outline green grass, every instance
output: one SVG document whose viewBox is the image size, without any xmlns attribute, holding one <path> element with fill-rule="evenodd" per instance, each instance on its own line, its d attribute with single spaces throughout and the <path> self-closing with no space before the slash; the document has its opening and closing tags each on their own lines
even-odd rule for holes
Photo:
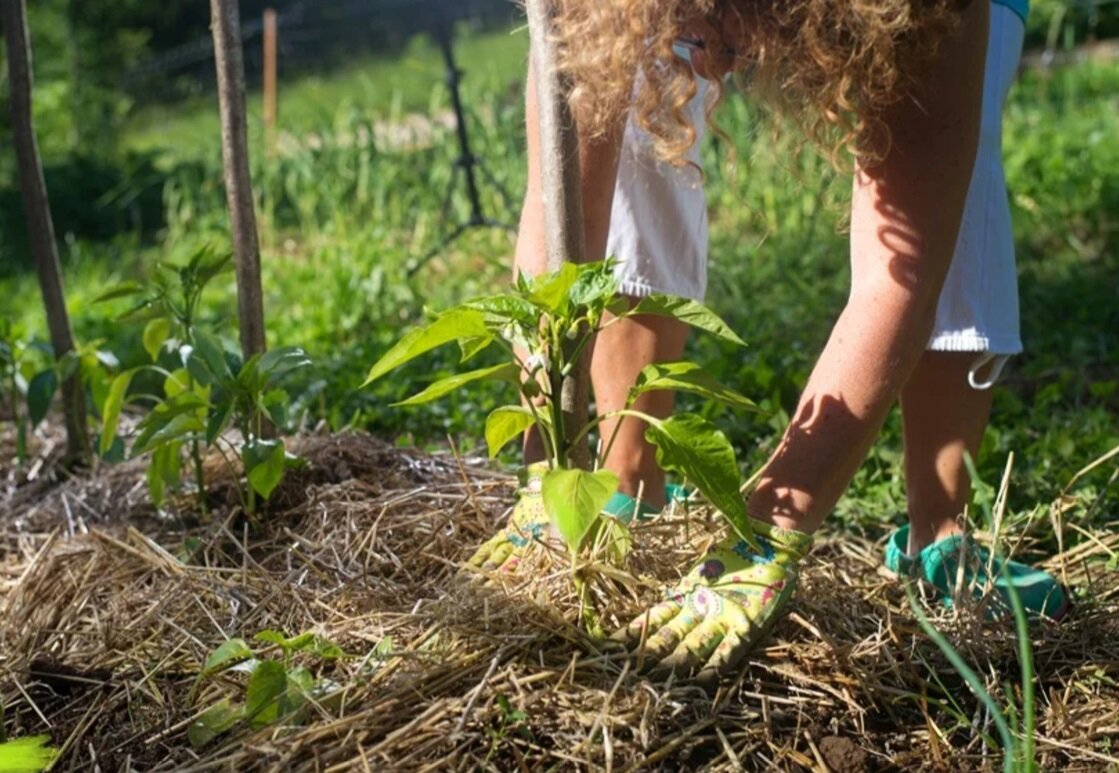
<svg viewBox="0 0 1119 773">
<path fill-rule="evenodd" d="M 356 61 L 340 71 L 279 81 L 277 94 L 280 130 L 299 136 L 336 130 L 337 120 L 355 112 L 388 122 L 410 111 L 425 113 L 446 106 L 443 58 L 432 40 L 427 37 L 414 38 L 402 55 L 393 58 Z M 137 112 L 122 138 L 124 147 L 135 150 L 172 149 L 176 155 L 195 155 L 214 151 L 220 130 L 215 94 L 174 105 L 148 107 Z M 515 30 L 462 36 L 456 43 L 455 54 L 466 68 L 466 82 L 514 83 L 520 80 L 527 56 L 527 34 Z M 262 126 L 262 96 L 255 90 L 247 98 L 251 131 L 258 136 Z"/>
<path fill-rule="evenodd" d="M 483 415 L 498 402 L 492 390 L 411 412 L 387 405 L 457 366 L 450 353 L 439 354 L 370 390 L 358 390 L 369 366 L 426 306 L 442 307 L 506 282 L 512 251 L 512 237 L 499 229 L 473 232 L 412 277 L 409 264 L 438 243 L 449 225 L 438 211 L 458 154 L 450 133 L 442 131 L 435 145 L 408 152 L 345 140 L 410 110 L 444 111 L 448 101 L 436 52 L 421 41 L 397 61 L 357 63 L 345 72 L 283 85 L 280 129 L 300 138 L 314 133 L 321 142 L 269 159 L 256 152 L 254 175 L 261 221 L 269 341 L 306 347 L 318 367 L 295 394 L 312 419 L 325 418 L 335 427 L 352 424 L 425 443 L 456 436 L 464 448 L 480 448 Z M 982 476 L 997 480 L 1009 450 L 1017 453 L 1010 510 L 1023 513 L 1053 499 L 1076 471 L 1119 443 L 1119 249 L 1119 65 L 1087 64 L 1055 75 L 1029 74 L 1013 91 L 1006 125 L 1006 160 L 1018 241 L 1026 354 L 1016 360 L 997 396 L 992 427 L 978 461 Z M 712 220 L 711 303 L 751 345 L 745 356 L 699 341 L 690 355 L 769 410 L 763 417 L 711 412 L 754 468 L 770 453 L 847 293 L 847 239 L 842 232 L 849 182 L 809 151 L 797 155 L 793 138 L 772 139 L 772 125 L 739 95 L 725 104 L 718 120 L 733 140 L 738 166 L 732 175 L 723 169 L 729 148 L 713 141 L 705 146 Z M 148 241 L 125 235 L 109 241 L 63 240 L 67 286 L 76 331 L 83 340 L 102 339 L 128 364 L 142 359 L 138 323 L 118 324 L 91 299 L 119 278 L 143 276 L 154 261 L 181 258 L 204 244 L 228 245 L 214 105 L 197 103 L 138 115 L 124 138 L 129 148 L 161 150 L 167 226 Z M 496 180 L 482 185 L 486 212 L 514 224 L 524 176 L 521 96 L 525 34 L 490 33 L 464 41 L 460 47 L 475 150 Z M 879 529 L 904 513 L 900 428 L 894 415 L 838 510 L 851 528 Z M 32 333 L 45 338 L 33 275 L 26 273 L 0 281 L 9 311 Z M 1085 478 L 1075 493 L 1086 503 L 1098 497 L 1092 518 L 1115 511 L 1119 496 L 1105 469 Z M 229 281 L 208 298 L 207 316 L 233 339 L 234 292 Z M 1046 519 L 1032 518 L 1042 546 L 1053 543 Z M 451 221 L 467 216 L 461 195 L 453 200 Z M 259 124 L 254 112 L 253 148 L 260 149 Z"/>
</svg>

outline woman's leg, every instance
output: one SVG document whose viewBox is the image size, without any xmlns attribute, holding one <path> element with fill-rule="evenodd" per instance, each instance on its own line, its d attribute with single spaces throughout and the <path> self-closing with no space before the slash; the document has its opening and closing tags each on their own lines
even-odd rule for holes
<svg viewBox="0 0 1119 773">
<path fill-rule="evenodd" d="M 977 355 L 973 352 L 942 352 L 928 351 L 922 357 L 901 393 L 905 454 L 905 478 L 910 526 L 908 552 L 913 555 L 928 545 L 963 531 L 959 519 L 970 497 L 970 480 L 964 461 L 965 452 L 976 458 L 986 428 L 992 401 L 992 390 L 978 390 L 971 387 L 968 380 L 969 371 Z"/>
</svg>

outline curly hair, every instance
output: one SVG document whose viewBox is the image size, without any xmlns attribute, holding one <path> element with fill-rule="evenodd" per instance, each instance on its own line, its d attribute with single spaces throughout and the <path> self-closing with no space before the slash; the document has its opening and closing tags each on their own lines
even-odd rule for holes
<svg viewBox="0 0 1119 773">
<path fill-rule="evenodd" d="M 583 136 L 602 137 L 626 111 L 652 136 L 659 157 L 678 165 L 695 142 L 696 132 L 685 109 L 698 90 L 691 65 L 675 54 L 674 46 L 680 38 L 701 38 L 703 56 L 715 71 L 734 71 L 776 112 L 796 122 L 806 138 L 826 150 L 837 165 L 844 149 L 863 157 L 883 153 L 889 140 L 882 113 L 908 93 L 923 63 L 932 57 L 943 38 L 956 27 L 962 0 L 556 0 L 556 29 L 560 66 L 573 82 L 572 100 Z M 708 119 L 723 93 L 723 80 L 715 77 L 708 107 Z"/>
</svg>

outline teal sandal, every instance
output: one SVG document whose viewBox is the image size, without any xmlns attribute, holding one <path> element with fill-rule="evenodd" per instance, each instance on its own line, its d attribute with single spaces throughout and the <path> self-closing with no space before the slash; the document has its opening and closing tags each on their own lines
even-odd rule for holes
<svg viewBox="0 0 1119 773">
<path fill-rule="evenodd" d="M 1006 574 L 991 562 L 991 552 L 963 534 L 943 539 L 926 547 L 915 556 L 908 555 L 909 526 L 904 526 L 890 535 L 885 551 L 885 565 L 888 570 L 899 577 L 917 577 L 936 589 L 941 602 L 951 607 L 959 573 L 960 559 L 964 560 L 963 584 L 977 600 L 982 598 L 988 585 L 988 566 L 995 567 L 993 603 L 986 608 L 987 618 L 1003 617 L 1011 611 L 1010 586 L 1015 589 L 1028 616 L 1033 619 L 1042 618 L 1059 621 L 1067 614 L 1070 604 L 1069 595 L 1054 577 L 1043 571 L 1012 560 L 1006 561 Z"/>
</svg>

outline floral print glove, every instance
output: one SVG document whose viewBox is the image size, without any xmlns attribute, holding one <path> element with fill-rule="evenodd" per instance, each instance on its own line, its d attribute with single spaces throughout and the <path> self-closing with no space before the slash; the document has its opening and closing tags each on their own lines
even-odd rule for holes
<svg viewBox="0 0 1119 773">
<path fill-rule="evenodd" d="M 551 526 L 545 510 L 541 491 L 542 479 L 548 468 L 545 463 L 530 465 L 526 472 L 526 483 L 518 492 L 518 498 L 508 525 L 480 547 L 468 561 L 468 565 L 488 571 L 512 572 L 533 543 L 546 538 Z"/>
<path fill-rule="evenodd" d="M 787 605 L 796 585 L 799 564 L 811 547 L 812 536 L 752 520 L 760 553 L 736 535 L 712 548 L 678 585 L 668 591 L 666 600 L 654 606 L 613 636 L 632 648 L 644 640 L 642 665 L 651 666 L 655 677 L 661 678 L 673 673 L 683 676 L 696 676 L 701 683 L 711 684 L 736 667 L 762 639 Z"/>
</svg>

